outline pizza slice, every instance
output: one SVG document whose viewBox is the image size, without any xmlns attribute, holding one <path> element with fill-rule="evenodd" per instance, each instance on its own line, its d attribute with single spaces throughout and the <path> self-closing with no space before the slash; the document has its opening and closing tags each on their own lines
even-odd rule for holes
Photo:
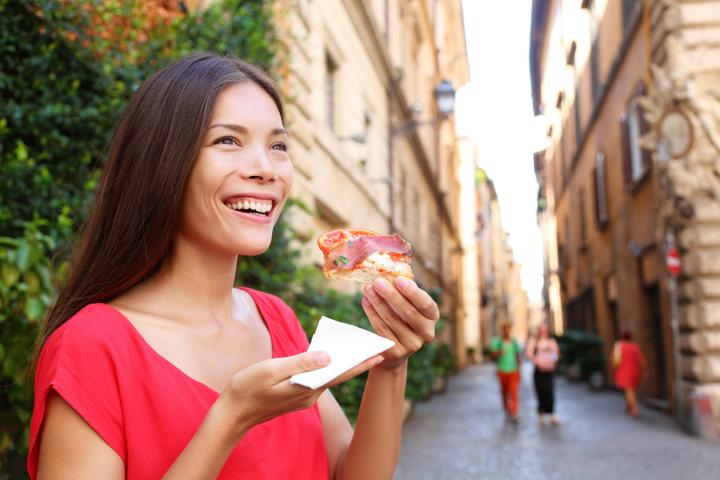
<svg viewBox="0 0 720 480">
<path fill-rule="evenodd" d="M 318 245 L 324 256 L 323 272 L 328 279 L 348 279 L 362 283 L 371 283 L 381 276 L 391 282 L 398 276 L 403 276 L 413 280 L 413 275 L 410 264 L 412 256 L 411 245 L 399 235 L 382 235 L 368 230 L 341 229 L 328 232 L 320 236 L 317 241 Z"/>
</svg>

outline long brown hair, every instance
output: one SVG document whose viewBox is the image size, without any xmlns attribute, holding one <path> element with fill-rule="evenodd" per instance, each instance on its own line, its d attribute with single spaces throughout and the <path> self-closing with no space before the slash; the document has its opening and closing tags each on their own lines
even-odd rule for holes
<svg viewBox="0 0 720 480">
<path fill-rule="evenodd" d="M 198 154 L 218 96 L 229 85 L 254 82 L 266 91 L 274 101 L 284 122 L 284 114 L 280 96 L 272 81 L 261 69 L 242 60 L 209 54 L 197 54 L 182 59 L 164 68 L 146 80 L 128 103 L 111 141 L 94 205 L 75 248 L 66 282 L 60 289 L 55 303 L 48 314 L 33 354 L 30 371 L 34 371 L 42 346 L 52 333 L 86 305 L 113 299 L 156 272 L 170 253 L 173 239 L 179 226 L 182 203 L 189 177 Z"/>
</svg>

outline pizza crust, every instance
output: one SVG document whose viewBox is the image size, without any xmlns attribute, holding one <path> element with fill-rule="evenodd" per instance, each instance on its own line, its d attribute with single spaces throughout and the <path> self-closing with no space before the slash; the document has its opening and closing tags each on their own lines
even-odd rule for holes
<svg viewBox="0 0 720 480">
<path fill-rule="evenodd" d="M 324 271 L 326 277 L 332 279 L 345 279 L 355 281 L 361 283 L 372 283 L 378 278 L 384 278 L 392 283 L 396 277 L 403 276 L 413 280 L 413 275 L 411 267 L 409 263 L 404 261 L 394 261 L 387 253 L 373 253 L 360 263 L 358 268 L 351 270 L 328 269 Z"/>
</svg>

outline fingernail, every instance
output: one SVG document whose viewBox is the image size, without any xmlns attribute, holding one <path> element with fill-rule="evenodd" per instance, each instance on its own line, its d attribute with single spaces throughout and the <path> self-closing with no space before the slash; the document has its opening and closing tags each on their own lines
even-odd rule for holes
<svg viewBox="0 0 720 480">
<path fill-rule="evenodd" d="M 401 288 L 405 288 L 410 287 L 410 286 L 413 282 L 407 278 L 405 277 L 400 276 L 395 279 L 395 284 Z"/>
<path fill-rule="evenodd" d="M 371 368 L 381 363 L 384 359 L 383 357 L 379 357 L 374 360 L 371 365 L 373 366 Z"/>
<path fill-rule="evenodd" d="M 386 292 L 390 290 L 390 285 L 388 281 L 382 278 L 379 278 L 372 286 L 382 292 Z"/>
<path fill-rule="evenodd" d="M 319 366 L 324 366 L 330 363 L 330 358 L 328 354 L 324 352 L 313 352 L 313 356 L 316 362 Z"/>
</svg>

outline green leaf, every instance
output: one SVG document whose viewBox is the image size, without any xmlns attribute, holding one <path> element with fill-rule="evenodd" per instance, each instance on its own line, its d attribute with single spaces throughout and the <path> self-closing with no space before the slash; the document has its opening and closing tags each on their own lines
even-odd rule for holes
<svg viewBox="0 0 720 480">
<path fill-rule="evenodd" d="M 2 281 L 6 286 L 11 287 L 15 285 L 20 276 L 20 270 L 16 266 L 6 263 L 0 267 L 0 273 L 2 277 Z"/>
<path fill-rule="evenodd" d="M 30 322 L 34 322 L 41 318 L 45 310 L 45 307 L 43 303 L 39 298 L 32 297 L 27 300 L 25 304 L 24 313 L 27 318 Z"/>
</svg>

